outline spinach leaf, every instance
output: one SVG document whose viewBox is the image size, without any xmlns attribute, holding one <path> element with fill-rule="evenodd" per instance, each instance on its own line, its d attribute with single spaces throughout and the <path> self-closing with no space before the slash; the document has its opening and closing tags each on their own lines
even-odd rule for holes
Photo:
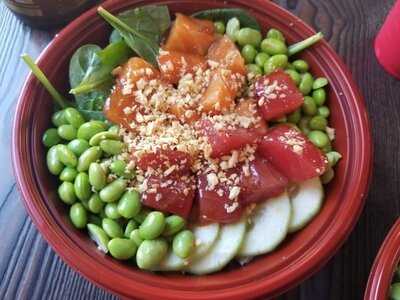
<svg viewBox="0 0 400 300">
<path fill-rule="evenodd" d="M 202 19 L 206 19 L 214 21 L 222 21 L 226 23 L 231 18 L 235 17 L 239 19 L 241 27 L 249 27 L 261 31 L 261 28 L 257 20 L 245 10 L 237 8 L 215 8 L 217 9 L 212 9 L 200 11 L 191 15 L 194 17 Z"/>
<path fill-rule="evenodd" d="M 122 36 L 119 33 L 116 29 L 114 29 L 111 34 L 109 38 L 109 43 L 112 43 L 117 42 L 123 40 Z"/>
<path fill-rule="evenodd" d="M 159 44 L 162 34 L 167 30 L 170 25 L 170 17 L 168 9 L 166 6 L 145 6 L 123 12 L 118 17 L 113 15 L 101 7 L 98 8 L 98 12 L 122 37 L 128 46 L 144 59 L 154 65 L 158 64 L 156 59 L 159 52 Z M 117 38 L 115 32 L 113 39 Z"/>
</svg>

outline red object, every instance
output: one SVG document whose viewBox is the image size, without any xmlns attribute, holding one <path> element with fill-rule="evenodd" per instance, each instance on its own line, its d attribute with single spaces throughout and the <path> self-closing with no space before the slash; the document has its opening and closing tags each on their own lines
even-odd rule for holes
<svg viewBox="0 0 400 300">
<path fill-rule="evenodd" d="M 154 191 L 148 190 L 142 195 L 142 200 L 143 204 L 163 212 L 175 213 L 185 218 L 187 218 L 190 212 L 195 194 L 195 182 L 192 176 L 186 176 L 190 179 L 185 182 L 181 178 L 181 176 L 159 176 L 155 175 L 147 178 L 147 186 L 150 188 L 155 187 Z"/>
<path fill-rule="evenodd" d="M 377 58 L 379 62 L 387 72 L 399 79 L 400 79 L 400 57 L 398 49 L 399 49 L 400 45 L 400 1 L 398 0 L 393 7 L 390 12 L 386 19 L 384 24 L 380 30 L 375 40 L 375 53 Z"/>
<path fill-rule="evenodd" d="M 259 297 L 272 298 L 288 290 L 318 271 L 336 252 L 349 235 L 363 207 L 369 184 L 372 167 L 372 144 L 368 117 L 363 100 L 346 67 L 327 42 L 324 40 L 303 53 L 300 57 L 307 60 L 316 76 L 327 76 L 331 84 L 329 91 L 330 123 L 337 129 L 335 147 L 344 157 L 335 169 L 336 176 L 326 189 L 326 200 L 320 212 L 306 228 L 290 237 L 274 252 L 257 258 L 243 267 L 233 267 L 208 276 L 192 276 L 175 273 L 163 274 L 144 272 L 129 264 L 122 263 L 100 252 L 89 238 L 86 232 L 77 230 L 69 223 L 67 207 L 58 200 L 57 192 L 58 178 L 50 176 L 45 163 L 45 149 L 41 141 L 42 134 L 50 125 L 50 117 L 53 110 L 53 103 L 50 96 L 33 76 L 29 75 L 18 100 L 13 128 L 13 162 L 17 183 L 27 210 L 37 228 L 52 247 L 65 262 L 94 283 L 124 298 L 179 300 L 222 299 L 236 300 Z M 213 0 L 157 1 L 113 0 L 101 4 L 109 11 L 116 13 L 138 5 L 167 3 L 172 13 L 178 11 L 189 14 L 199 10 L 226 6 L 248 9 L 260 22 L 262 28 L 277 28 L 287 36 L 288 44 L 301 40 L 315 33 L 309 26 L 271 1 L 257 0 L 229 0 L 222 2 Z M 77 48 L 86 43 L 96 43 L 104 45 L 108 40 L 110 28 L 98 15 L 95 8 L 84 14 L 61 31 L 39 57 L 38 64 L 58 90 L 68 93 L 68 73 L 69 59 Z"/>
<path fill-rule="evenodd" d="M 286 114 L 292 112 L 298 108 L 303 104 L 304 100 L 303 96 L 298 89 L 293 81 L 288 74 L 281 70 L 278 70 L 273 73 L 262 77 L 255 82 L 255 91 L 257 102 L 259 106 L 259 111 L 266 121 L 280 118 Z"/>
<path fill-rule="evenodd" d="M 395 271 L 400 260 L 400 219 L 399 217 L 387 235 L 376 257 L 372 268 L 369 277 L 364 297 L 364 300 L 385 300 L 389 299 L 389 291 L 391 282 Z"/>
<path fill-rule="evenodd" d="M 263 138 L 259 144 L 258 151 L 261 155 L 268 159 L 275 168 L 289 179 L 290 181 L 299 183 L 308 179 L 322 175 L 326 170 L 328 161 L 325 155 L 315 146 L 309 140 L 305 135 L 295 128 L 289 125 L 278 125 L 275 127 L 271 128 Z"/>
<path fill-rule="evenodd" d="M 145 172 L 149 167 L 155 170 L 159 169 L 163 172 L 168 170 L 171 166 L 178 166 L 172 171 L 175 175 L 177 173 L 182 174 L 186 173 L 190 173 L 191 164 L 191 160 L 190 155 L 186 153 L 181 151 L 173 150 L 159 150 L 154 153 L 147 153 L 143 154 L 137 162 L 137 166 Z"/>
</svg>

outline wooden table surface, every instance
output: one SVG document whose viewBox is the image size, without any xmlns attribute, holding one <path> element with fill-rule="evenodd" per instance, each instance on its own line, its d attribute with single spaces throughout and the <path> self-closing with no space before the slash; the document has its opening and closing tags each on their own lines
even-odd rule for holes
<svg viewBox="0 0 400 300">
<path fill-rule="evenodd" d="M 372 123 L 375 147 L 374 175 L 364 210 L 358 223 L 346 243 L 334 257 L 315 275 L 279 299 L 361 299 L 363 294 L 371 265 L 383 239 L 399 213 L 400 179 L 399 139 L 400 117 L 400 83 L 389 76 L 379 67 L 373 52 L 373 40 L 395 0 L 279 0 L 278 3 L 300 17 L 317 30 L 323 31 L 332 46 L 342 57 L 352 72 L 365 98 Z M 47 244 L 36 229 L 25 210 L 13 176 L 11 157 L 11 127 L 17 98 L 28 70 L 19 58 L 20 54 L 26 52 L 36 57 L 52 38 L 53 34 L 45 31 L 34 30 L 23 24 L 4 7 L 0 1 L 0 238 L 0 299 L 116 299 L 116 297 L 92 284 L 67 266 Z"/>
</svg>

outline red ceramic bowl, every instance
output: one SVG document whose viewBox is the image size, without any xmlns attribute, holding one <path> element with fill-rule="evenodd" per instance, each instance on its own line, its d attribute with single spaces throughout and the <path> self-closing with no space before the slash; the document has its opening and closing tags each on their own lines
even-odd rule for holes
<svg viewBox="0 0 400 300">
<path fill-rule="evenodd" d="M 385 300 L 389 299 L 389 290 L 394 272 L 400 260 L 400 217 L 397 220 L 386 237 L 375 259 L 368 281 L 366 291 L 364 296 L 364 300 Z"/>
<path fill-rule="evenodd" d="M 193 276 L 177 274 L 155 274 L 142 271 L 104 255 L 98 251 L 85 232 L 76 231 L 69 223 L 65 207 L 57 198 L 57 180 L 47 172 L 45 161 L 45 149 L 41 143 L 41 135 L 50 125 L 52 101 L 41 85 L 30 75 L 27 80 L 20 97 L 15 117 L 13 136 L 13 157 L 16 177 L 28 211 L 39 230 L 54 249 L 69 265 L 95 283 L 121 296 L 153 299 L 160 297 L 167 299 L 244 299 L 264 295 L 271 297 L 284 292 L 316 272 L 338 249 L 348 236 L 362 210 L 371 172 L 372 147 L 368 119 L 364 103 L 346 68 L 327 42 L 323 41 L 310 50 L 304 52 L 302 56 L 309 61 L 314 74 L 328 77 L 330 83 L 329 96 L 332 115 L 331 123 L 337 130 L 336 148 L 345 156 L 337 167 L 335 180 L 327 187 L 325 203 L 321 212 L 304 230 L 290 237 L 272 254 L 261 256 L 244 267 L 235 267 L 207 276 Z M 172 12 L 192 13 L 199 10 L 226 6 L 239 7 L 249 10 L 259 21 L 263 28 L 276 27 L 284 33 L 290 43 L 301 40 L 315 33 L 312 29 L 297 18 L 270 1 L 260 0 L 230 0 L 226 1 L 204 0 L 184 0 L 178 1 L 168 0 L 152 1 L 128 0 L 115 0 L 104 3 L 105 8 L 115 13 L 136 6 L 152 3 L 166 3 Z M 87 43 L 106 44 L 110 29 L 93 9 L 81 16 L 64 29 L 52 42 L 41 55 L 38 63 L 59 90 L 67 92 L 68 61 L 78 47 Z"/>
</svg>

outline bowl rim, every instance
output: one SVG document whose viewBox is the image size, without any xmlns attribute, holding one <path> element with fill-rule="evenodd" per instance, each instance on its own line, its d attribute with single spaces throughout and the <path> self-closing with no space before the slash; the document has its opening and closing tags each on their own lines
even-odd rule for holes
<svg viewBox="0 0 400 300">
<path fill-rule="evenodd" d="M 364 296 L 364 300 L 387 300 L 390 286 L 394 272 L 400 260 L 400 216 L 392 226 L 389 232 L 386 236 L 373 263 L 368 280 Z"/>
<path fill-rule="evenodd" d="M 335 239 L 330 240 L 325 236 L 323 242 L 313 248 L 313 255 L 306 261 L 304 260 L 300 262 L 296 272 L 292 272 L 289 276 L 276 278 L 273 284 L 277 287 L 273 289 L 271 296 L 282 293 L 310 276 L 317 271 L 332 257 L 347 238 L 358 219 L 363 207 L 371 178 L 372 170 L 373 148 L 369 120 L 367 115 L 364 101 L 347 68 L 327 42 L 324 39 L 321 43 L 326 49 L 330 59 L 336 66 L 349 89 L 348 93 L 354 102 L 358 117 L 357 121 L 361 123 L 360 134 L 362 143 L 365 147 L 362 150 L 361 174 L 354 192 L 352 207 L 344 214 L 343 219 L 332 226 L 331 230 L 336 230 Z M 84 269 L 79 265 L 78 261 L 68 257 L 63 249 L 63 244 L 68 237 L 63 237 L 62 233 L 51 227 L 51 223 L 41 213 L 40 208 L 36 207 L 28 200 L 31 194 L 31 188 L 27 184 L 24 174 L 24 161 L 19 155 L 18 150 L 22 142 L 19 137 L 19 132 L 24 127 L 17 115 L 24 110 L 24 99 L 27 95 L 27 88 L 35 80 L 31 72 L 26 80 L 19 98 L 14 119 L 12 141 L 13 148 L 12 152 L 13 166 L 19 188 L 22 193 L 25 207 L 38 229 L 48 242 L 63 259 L 67 264 L 94 283 L 100 286 L 104 287 L 117 294 L 126 296 L 115 286 L 104 281 L 92 274 L 93 270 Z M 314 33 L 313 29 L 298 18 L 271 1 L 256 0 L 246 4 L 246 0 L 231 0 L 232 5 L 237 3 L 254 9 L 257 5 L 261 7 L 267 7 L 278 15 L 283 16 L 296 23 L 305 35 L 310 35 Z M 221 299 L 227 297 L 238 299 L 249 297 L 261 296 L 271 284 L 267 285 L 260 280 L 247 285 L 239 289 L 231 289 L 222 295 L 214 296 Z M 96 15 L 96 6 L 83 14 L 60 32 L 57 37 L 58 41 L 75 29 L 83 20 Z M 151 291 L 145 290 L 144 286 L 138 283 L 137 291 L 144 297 L 152 298 L 164 291 L 153 286 Z M 103 3 L 102 6 L 113 11 L 120 10 L 117 8 L 123 6 L 123 0 L 110 0 Z M 53 40 L 42 52 L 38 61 L 40 62 L 45 54 L 52 51 L 56 44 Z M 149 2 L 145 0 L 126 1 L 126 6 L 134 7 Z M 174 290 L 170 289 L 169 299 L 185 299 L 185 295 L 173 293 Z M 177 3 L 177 0 L 164 0 L 163 3 Z M 194 298 L 201 299 L 210 298 L 203 295 L 197 297 L 190 295 Z M 178 2 L 190 2 L 191 0 Z"/>
</svg>

